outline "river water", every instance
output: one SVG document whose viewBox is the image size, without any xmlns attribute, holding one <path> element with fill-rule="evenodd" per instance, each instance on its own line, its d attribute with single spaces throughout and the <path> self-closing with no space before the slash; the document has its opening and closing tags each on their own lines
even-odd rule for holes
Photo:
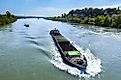
<svg viewBox="0 0 121 80">
<path fill-rule="evenodd" d="M 121 75 L 121 69 L 120 71 L 121 63 L 121 33 L 117 33 L 115 29 L 106 29 L 99 27 L 84 25 L 76 25 L 67 23 L 57 22 L 41 19 L 21 19 L 16 22 L 10 25 L 0 28 L 0 80 L 79 80 L 83 79 L 80 77 L 85 77 L 85 80 L 120 80 L 121 78 L 120 73 Z M 88 60 L 88 65 L 87 69 L 88 75 L 81 75 L 78 69 L 74 68 L 71 67 L 63 63 L 61 58 L 53 41 L 50 35 L 49 36 L 49 31 L 55 28 L 59 29 L 62 34 L 63 35 L 69 40 L 71 41 L 73 45 L 85 55 Z M 30 27 L 25 27 L 24 24 L 26 23 L 30 25 Z"/>
</svg>

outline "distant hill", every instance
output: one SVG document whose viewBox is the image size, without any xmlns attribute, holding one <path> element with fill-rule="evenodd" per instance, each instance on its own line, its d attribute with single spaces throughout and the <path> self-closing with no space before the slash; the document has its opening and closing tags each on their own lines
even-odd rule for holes
<svg viewBox="0 0 121 80">
<path fill-rule="evenodd" d="M 88 24 L 97 26 L 110 27 L 117 28 L 121 28 L 121 10 L 118 8 L 111 8 L 103 9 L 93 8 L 95 9 L 91 8 L 87 8 L 83 9 L 80 9 L 72 10 L 68 13 L 67 14 L 65 13 L 61 15 L 63 16 L 53 17 L 44 18 L 46 19 L 56 21 L 68 22 L 73 23 L 84 24 Z"/>
<path fill-rule="evenodd" d="M 64 13 L 64 15 L 63 13 L 61 17 L 64 18 L 75 18 L 73 17 L 80 18 L 86 18 L 84 17 L 92 18 L 102 15 L 106 16 L 107 15 L 111 16 L 115 14 L 115 15 L 119 15 L 117 14 L 121 13 L 121 11 L 120 11 L 118 7 L 118 9 L 116 8 L 109 8 L 105 9 L 101 8 L 103 9 L 93 8 L 87 8 L 83 9 L 80 9 L 72 10 L 67 14 Z"/>
</svg>

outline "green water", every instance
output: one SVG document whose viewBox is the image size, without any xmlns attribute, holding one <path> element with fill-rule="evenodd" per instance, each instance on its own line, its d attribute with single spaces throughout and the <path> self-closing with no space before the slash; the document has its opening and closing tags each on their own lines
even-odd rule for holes
<svg viewBox="0 0 121 80">
<path fill-rule="evenodd" d="M 89 34 L 88 29 L 77 28 L 72 25 L 64 23 L 59 22 L 55 22 L 42 19 L 36 20 L 38 19 L 21 19 L 11 25 L 7 26 L 8 27 L 1 28 L 0 33 L 0 80 L 79 80 L 79 78 L 71 75 L 64 71 L 62 71 L 55 67 L 50 61 L 53 53 L 51 43 L 53 41 L 50 35 L 49 36 L 49 31 L 55 27 L 59 29 L 63 34 L 73 41 L 75 41 L 80 47 L 85 48 L 89 48 L 94 55 L 101 59 L 103 68 L 102 69 L 102 73 L 101 71 L 100 77 L 96 76 L 92 79 L 97 80 L 120 80 L 121 78 L 120 73 L 121 75 L 121 69 L 120 71 L 121 63 L 121 45 L 120 40 L 121 42 L 121 36 L 120 34 L 116 36 L 116 38 L 109 35 L 110 34 L 105 35 L 87 34 L 88 32 Z M 31 26 L 29 27 L 25 27 L 24 24 L 27 23 Z M 86 32 L 82 36 L 81 30 L 83 33 Z M 114 33 L 109 33 L 112 34 Z"/>
</svg>

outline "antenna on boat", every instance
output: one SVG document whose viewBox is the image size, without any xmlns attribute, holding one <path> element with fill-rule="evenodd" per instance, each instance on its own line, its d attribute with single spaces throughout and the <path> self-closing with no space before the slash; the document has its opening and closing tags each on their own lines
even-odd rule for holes
<svg viewBox="0 0 121 80">
<path fill-rule="evenodd" d="M 54 30 L 57 30 L 57 28 L 54 28 Z"/>
</svg>

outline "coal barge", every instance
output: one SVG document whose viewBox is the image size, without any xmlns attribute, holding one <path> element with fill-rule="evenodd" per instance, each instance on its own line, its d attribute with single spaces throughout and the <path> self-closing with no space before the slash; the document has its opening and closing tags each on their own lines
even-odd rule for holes
<svg viewBox="0 0 121 80">
<path fill-rule="evenodd" d="M 87 60 L 85 56 L 80 53 L 81 52 L 77 50 L 65 37 L 60 34 L 59 30 L 55 29 L 50 31 L 50 35 L 51 35 L 54 41 L 56 46 L 57 46 L 59 53 L 60 53 L 64 63 L 70 66 L 75 67 L 79 69 L 86 69 L 87 65 Z"/>
</svg>

